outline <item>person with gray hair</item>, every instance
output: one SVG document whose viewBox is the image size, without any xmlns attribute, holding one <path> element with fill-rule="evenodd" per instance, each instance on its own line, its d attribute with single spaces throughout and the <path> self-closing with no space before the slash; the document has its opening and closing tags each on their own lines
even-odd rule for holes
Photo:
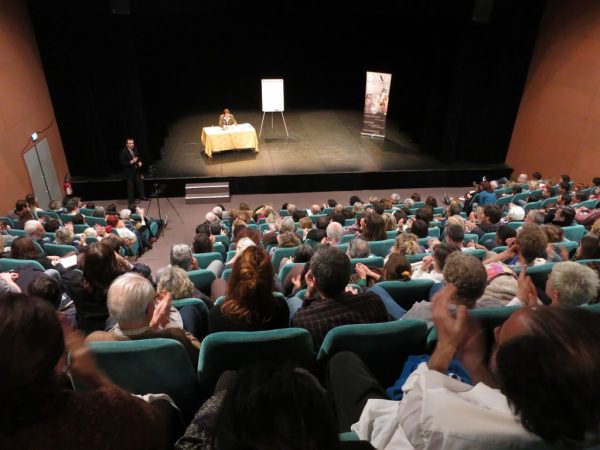
<svg viewBox="0 0 600 450">
<path fill-rule="evenodd" d="M 464 252 L 453 251 L 447 256 L 443 271 L 443 276 L 446 283 L 450 283 L 456 286 L 456 292 L 452 298 L 452 310 L 456 310 L 456 305 L 464 305 L 469 309 L 475 308 L 477 300 L 483 295 L 487 284 L 487 274 L 486 269 L 482 262 L 477 258 Z M 433 326 L 432 309 L 431 302 L 424 300 L 414 304 L 400 319 L 418 319 L 426 321 L 429 329 Z"/>
<path fill-rule="evenodd" d="M 196 338 L 182 329 L 175 317 L 180 314 L 172 307 L 172 295 L 164 291 L 156 293 L 150 281 L 136 273 L 130 272 L 115 278 L 108 290 L 107 297 L 107 305 L 110 316 L 118 323 L 107 332 L 101 331 L 94 332 L 88 336 L 87 341 L 130 340 L 161 338 L 175 339 L 183 345 L 192 363 L 197 365 L 200 343 Z"/>
<path fill-rule="evenodd" d="M 533 223 L 538 225 L 542 225 L 544 222 L 545 216 L 543 212 L 539 210 L 535 209 L 527 212 L 526 217 L 525 215 L 524 221 L 528 223 Z"/>
<path fill-rule="evenodd" d="M 370 254 L 368 242 L 363 239 L 359 238 L 354 238 L 349 244 L 347 254 L 350 259 L 356 258 L 368 258 Z"/>
<path fill-rule="evenodd" d="M 43 225 L 39 221 L 35 220 L 28 220 L 24 225 L 24 230 L 27 236 L 31 238 L 35 242 L 41 245 L 48 242 L 51 242 L 51 239 L 45 237 L 44 235 L 45 231 Z"/>
<path fill-rule="evenodd" d="M 206 222 L 210 223 L 219 222 L 219 218 L 216 214 L 211 211 L 212 212 L 208 212 L 205 217 Z"/>
<path fill-rule="evenodd" d="M 218 217 L 220 219 L 222 218 L 223 214 L 223 209 L 219 206 L 215 206 L 212 211 L 212 213 Z"/>
<path fill-rule="evenodd" d="M 280 222 L 278 222 L 278 229 L 279 233 L 287 233 L 285 232 L 293 233 L 294 231 L 295 226 L 293 218 L 288 216 L 289 217 L 285 217 L 281 218 Z"/>
<path fill-rule="evenodd" d="M 400 202 L 400 194 L 396 193 L 392 193 L 390 196 L 390 200 L 392 203 L 393 204 L 399 204 Z"/>
<path fill-rule="evenodd" d="M 186 244 L 176 244 L 172 246 L 170 253 L 170 265 L 158 269 L 156 279 L 159 281 L 165 270 L 173 266 L 178 267 L 186 271 L 196 270 L 199 269 L 197 261 L 193 256 L 192 250 L 190 246 Z M 213 260 L 205 269 L 214 272 L 216 279 L 220 276 L 224 266 L 222 261 L 218 260 Z"/>
<path fill-rule="evenodd" d="M 193 256 L 192 251 L 190 246 L 186 244 L 176 244 L 172 246 L 170 253 L 170 264 L 181 268 L 186 271 L 192 270 L 197 268 Z"/>
<path fill-rule="evenodd" d="M 413 199 L 409 198 L 406 198 L 404 201 L 404 207 L 408 209 L 414 208 L 415 203 Z"/>
<path fill-rule="evenodd" d="M 105 218 L 106 215 L 105 208 L 101 206 L 96 206 L 93 211 L 92 216 L 93 217 Z"/>
<path fill-rule="evenodd" d="M 53 243 L 63 245 L 72 245 L 74 238 L 74 234 L 72 229 L 65 227 L 61 227 L 55 231 L 55 239 Z"/>
<path fill-rule="evenodd" d="M 600 281 L 597 273 L 589 267 L 572 261 L 564 261 L 554 265 L 546 283 L 546 293 L 552 301 L 551 306 L 577 306 L 588 304 L 595 303 L 597 298 Z"/>
<path fill-rule="evenodd" d="M 343 226 L 339 223 L 334 221 L 330 222 L 326 229 L 326 235 L 325 239 L 322 243 L 330 244 L 331 245 L 336 246 L 340 243 L 344 235 L 344 231 Z"/>
</svg>

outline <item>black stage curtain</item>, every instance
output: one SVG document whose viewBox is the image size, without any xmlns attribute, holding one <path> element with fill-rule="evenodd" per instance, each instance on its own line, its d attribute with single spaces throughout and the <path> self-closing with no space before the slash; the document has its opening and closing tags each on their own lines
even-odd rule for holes
<svg viewBox="0 0 600 450">
<path fill-rule="evenodd" d="M 508 148 L 545 0 L 367 0 L 360 2 L 249 2 L 238 0 L 208 2 L 193 0 L 127 0 L 125 14 L 111 13 L 112 1 L 29 0 L 32 19 L 69 165 L 74 175 L 103 176 L 118 172 L 117 152 L 128 134 L 135 138 L 146 162 L 159 158 L 169 124 L 197 112 L 215 111 L 215 121 L 221 108 L 260 109 L 260 77 L 283 77 L 286 81 L 286 109 L 363 109 L 365 70 L 388 72 L 393 74 L 389 118 L 425 151 L 445 161 L 503 162 Z M 472 18 L 479 1 L 492 5 L 491 16 L 480 23 Z"/>
<path fill-rule="evenodd" d="M 41 2 L 30 5 L 31 13 L 44 66 L 54 108 L 70 170 L 73 175 L 104 176 L 119 173 L 118 150 L 124 146 L 126 136 L 134 137 L 144 160 L 151 161 L 159 156 L 156 136 L 149 132 L 143 93 L 141 89 L 137 58 L 129 24 L 129 16 L 112 16 L 105 2 L 86 2 L 86 13 L 82 14 L 80 2 L 68 1 L 55 5 L 51 2 Z"/>
</svg>

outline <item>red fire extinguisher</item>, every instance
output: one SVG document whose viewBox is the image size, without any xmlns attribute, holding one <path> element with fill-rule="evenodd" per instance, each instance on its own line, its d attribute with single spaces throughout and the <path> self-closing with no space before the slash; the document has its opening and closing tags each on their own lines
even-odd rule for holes
<svg viewBox="0 0 600 450">
<path fill-rule="evenodd" d="M 73 189 L 70 181 L 70 177 L 68 173 L 66 174 L 64 181 L 63 188 L 66 195 L 67 196 L 72 196 L 73 194 Z"/>
</svg>

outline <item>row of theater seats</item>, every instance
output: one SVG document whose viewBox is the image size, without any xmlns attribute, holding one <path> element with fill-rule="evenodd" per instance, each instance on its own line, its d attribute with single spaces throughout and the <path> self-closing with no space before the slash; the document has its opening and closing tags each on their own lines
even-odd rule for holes
<svg viewBox="0 0 600 450">
<path fill-rule="evenodd" d="M 321 375 L 328 360 L 335 354 L 342 351 L 352 351 L 365 362 L 382 386 L 391 386 L 399 376 L 407 356 L 432 352 L 438 337 L 435 328 L 428 331 L 425 322 L 418 320 L 401 320 L 386 323 L 346 325 L 335 328 L 328 333 L 320 349 L 315 353 L 311 336 L 306 330 L 298 328 L 248 332 L 221 332 L 208 335 L 202 342 L 197 368 L 192 367 L 189 358 L 182 345 L 178 341 L 167 339 L 154 339 L 112 342 L 93 342 L 89 344 L 101 367 L 115 383 L 134 393 L 168 393 L 189 420 L 202 402 L 212 394 L 218 377 L 226 370 L 236 370 L 248 363 L 260 361 L 293 361 L 314 372 L 317 376 Z M 487 308 L 471 310 L 469 314 L 479 320 L 487 334 L 489 342 L 493 342 L 493 329 L 507 319 L 516 308 L 506 307 L 502 308 Z M 600 305 L 584 306 L 600 315 Z M 82 392 L 87 387 L 75 384 L 75 389 Z M 179 304 L 189 304 L 194 298 Z"/>
</svg>

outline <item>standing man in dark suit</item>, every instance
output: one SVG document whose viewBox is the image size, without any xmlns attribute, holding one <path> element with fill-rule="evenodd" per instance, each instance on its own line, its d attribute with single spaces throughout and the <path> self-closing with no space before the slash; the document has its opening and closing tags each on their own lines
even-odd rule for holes
<svg viewBox="0 0 600 450">
<path fill-rule="evenodd" d="M 135 201 L 134 192 L 134 182 L 141 200 L 147 200 L 144 189 L 143 180 L 142 182 L 143 176 L 141 173 L 142 163 L 133 138 L 127 138 L 125 147 L 120 150 L 120 162 L 127 185 L 128 202 L 131 204 Z"/>
</svg>

